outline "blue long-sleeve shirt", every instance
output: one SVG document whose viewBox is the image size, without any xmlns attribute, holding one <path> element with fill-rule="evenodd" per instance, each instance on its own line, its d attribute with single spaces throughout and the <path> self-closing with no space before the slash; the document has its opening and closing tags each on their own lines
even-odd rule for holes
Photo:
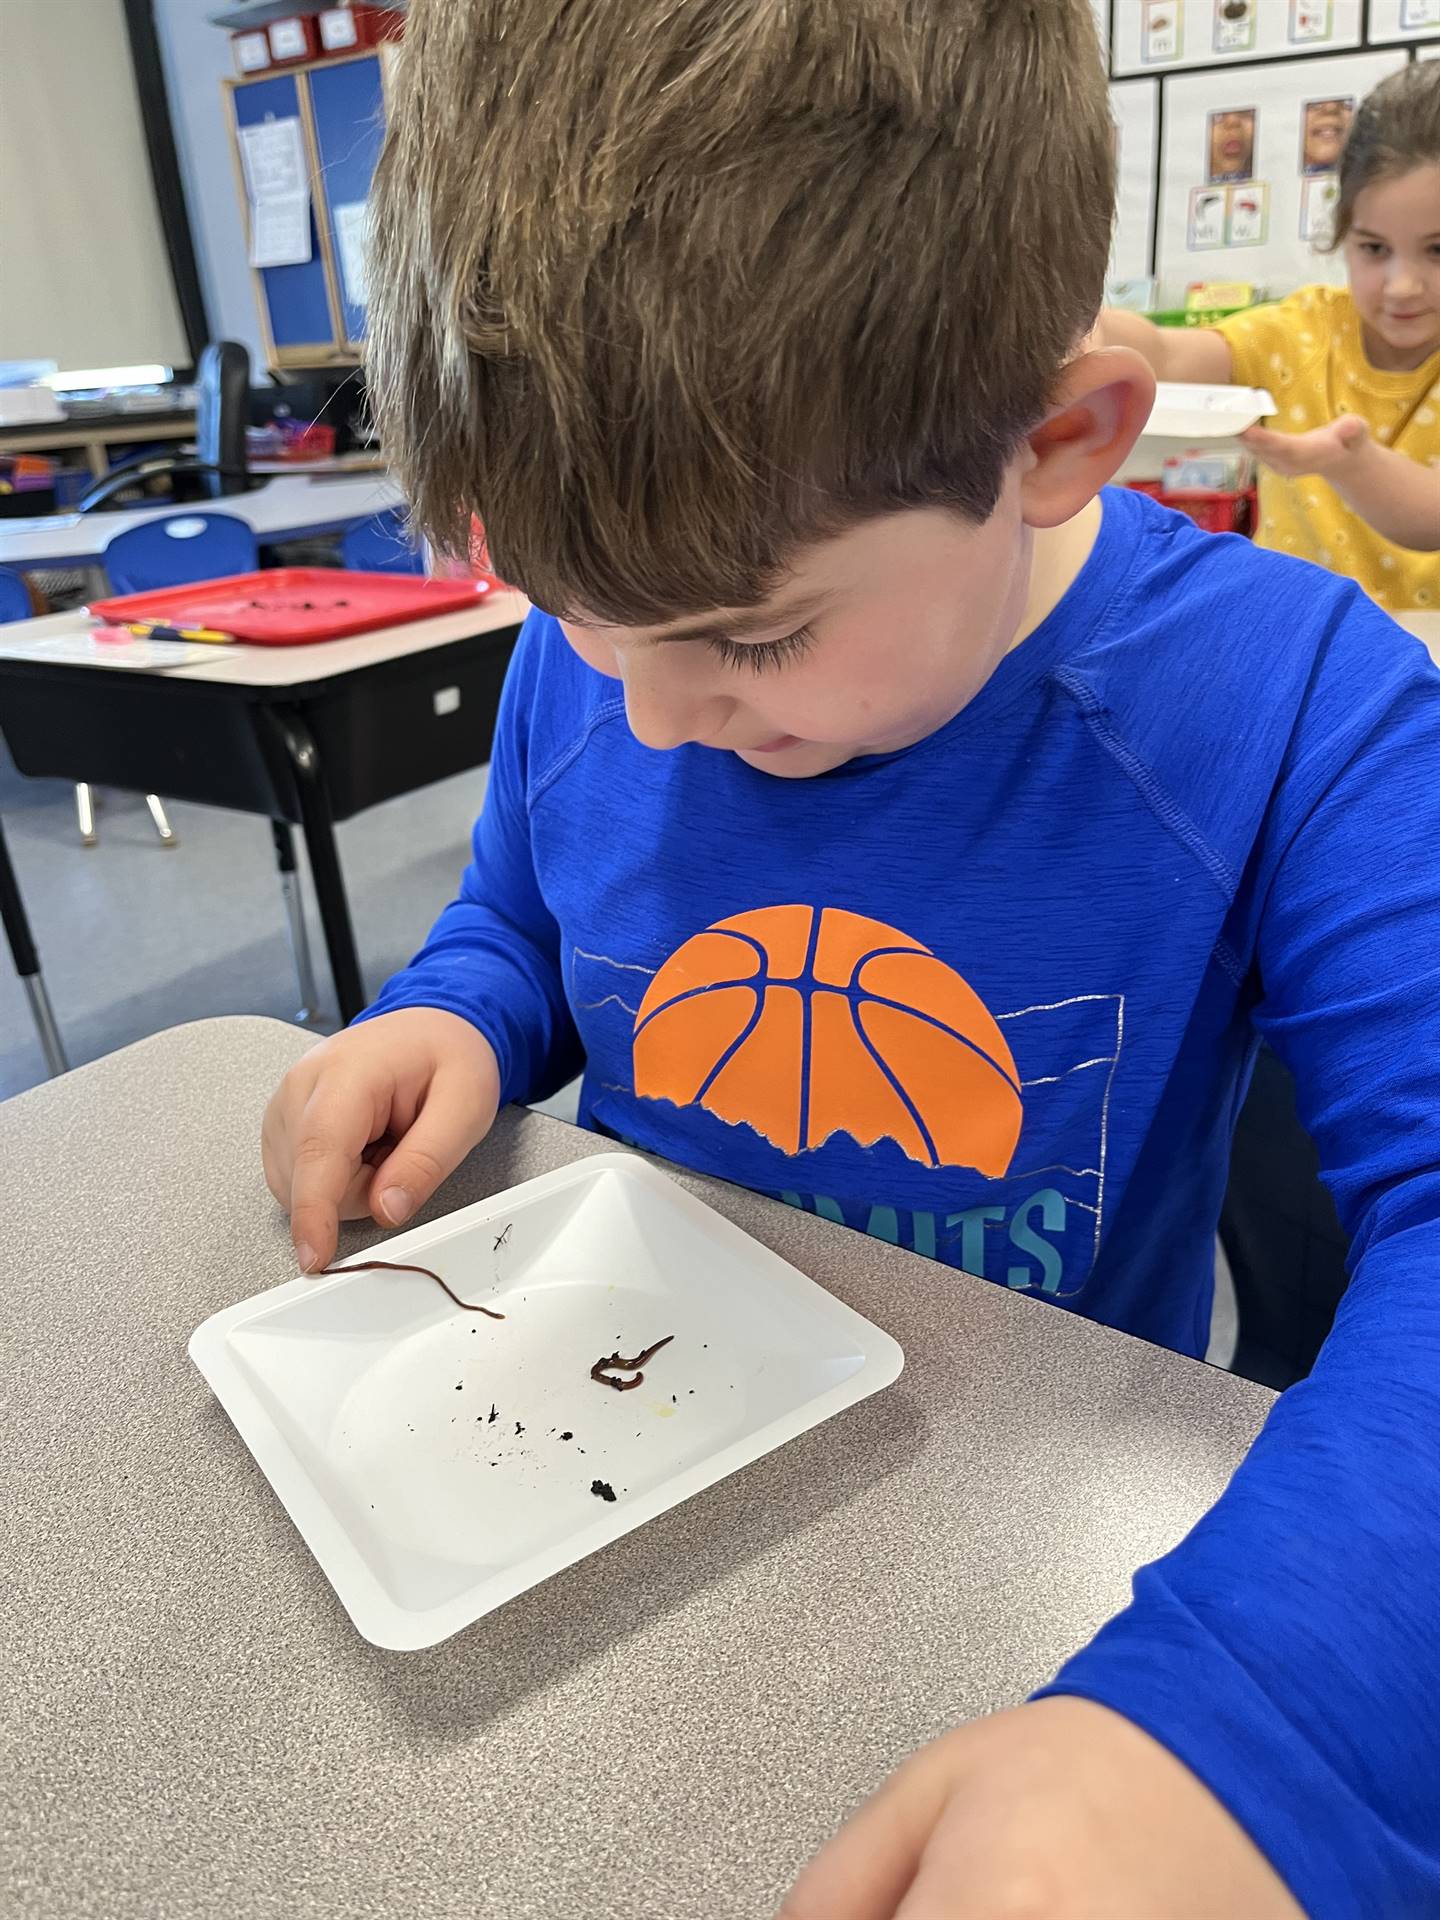
<svg viewBox="0 0 1440 1920">
<path fill-rule="evenodd" d="M 1224 1497 L 1178 1548 L 1136 1577 L 1133 1604 L 1066 1665 L 1053 1686 L 1113 1706 L 1165 1742 L 1225 1801 L 1314 1916 L 1440 1913 L 1440 679 L 1424 652 L 1351 586 L 1232 538 L 1217 539 L 1130 493 L 1109 492 L 1093 556 L 1061 604 L 953 721 L 919 745 L 802 781 L 775 779 L 711 749 L 650 752 L 629 734 L 617 686 L 581 664 L 548 617 L 527 622 L 502 701 L 490 786 L 459 897 L 370 1011 L 437 1005 L 472 1019 L 495 1046 L 507 1098 L 548 1092 L 584 1063 L 583 1121 L 632 1142 L 1191 1355 L 1204 1351 L 1230 1134 L 1260 1035 L 1287 1061 L 1353 1248 L 1354 1277 L 1314 1374 L 1283 1397 Z M 904 630 L 875 634 L 903 672 Z"/>
</svg>

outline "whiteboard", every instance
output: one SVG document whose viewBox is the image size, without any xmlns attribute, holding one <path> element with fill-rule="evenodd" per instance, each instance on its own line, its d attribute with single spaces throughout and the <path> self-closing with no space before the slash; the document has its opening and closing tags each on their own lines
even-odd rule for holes
<svg viewBox="0 0 1440 1920">
<path fill-rule="evenodd" d="M 0 360 L 39 358 L 56 361 L 62 370 L 190 362 L 153 185 L 121 0 L 0 0 L 0 184 Z"/>
<path fill-rule="evenodd" d="M 1198 279 L 1251 282 L 1279 295 L 1312 281 L 1342 284 L 1345 273 L 1341 259 L 1316 250 L 1332 218 L 1338 178 L 1329 166 L 1344 130 L 1347 102 L 1356 102 L 1382 79 L 1406 65 L 1406 51 L 1393 51 L 1218 70 L 1166 80 L 1157 271 L 1162 305 L 1182 304 L 1185 287 Z"/>
<path fill-rule="evenodd" d="M 1114 84 L 1109 92 L 1116 131 L 1117 185 L 1116 216 L 1108 278 L 1116 279 L 1143 279 L 1152 273 L 1152 234 L 1155 208 L 1159 105 L 1159 81 L 1151 79 L 1135 79 Z"/>
<path fill-rule="evenodd" d="M 1414 39 L 1423 35 L 1440 35 L 1440 0 L 1368 0 L 1367 33 L 1371 41 Z M 1438 46 L 1420 57 L 1436 57 L 1440 50 Z"/>
<path fill-rule="evenodd" d="M 1113 71 L 1117 74 L 1160 73 L 1219 63 L 1243 62 L 1263 57 L 1324 54 L 1361 45 L 1361 0 L 1115 0 Z"/>
</svg>

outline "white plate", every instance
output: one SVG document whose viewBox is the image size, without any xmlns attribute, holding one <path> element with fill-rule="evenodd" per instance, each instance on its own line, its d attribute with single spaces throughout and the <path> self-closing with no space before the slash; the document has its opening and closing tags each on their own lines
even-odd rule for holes
<svg viewBox="0 0 1440 1920">
<path fill-rule="evenodd" d="M 372 1248 L 368 1257 L 433 1267 L 461 1297 L 505 1313 L 503 1322 L 458 1310 L 429 1277 L 381 1272 L 294 1280 L 220 1312 L 195 1330 L 189 1350 L 362 1634 L 380 1647 L 411 1650 L 436 1644 L 513 1597 L 897 1379 L 904 1359 L 895 1341 L 640 1158 L 619 1153 L 591 1157 Z M 633 1355 L 668 1334 L 674 1338 L 646 1367 L 642 1386 L 620 1393 L 590 1379 L 591 1363 L 614 1352 Z M 595 1481 L 613 1488 L 613 1504 L 591 1491 Z"/>
<path fill-rule="evenodd" d="M 1236 435 L 1276 411 L 1275 401 L 1267 390 L 1233 386 L 1158 382 L 1154 407 L 1142 437 L 1162 437 L 1192 440 Z"/>
</svg>

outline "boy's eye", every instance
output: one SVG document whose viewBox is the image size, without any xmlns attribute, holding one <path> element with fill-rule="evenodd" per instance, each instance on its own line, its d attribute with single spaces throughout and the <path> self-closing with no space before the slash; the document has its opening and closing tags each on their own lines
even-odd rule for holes
<svg viewBox="0 0 1440 1920">
<path fill-rule="evenodd" d="M 775 641 L 757 644 L 741 644 L 721 636 L 707 642 L 727 666 L 743 667 L 757 673 L 779 667 L 802 655 L 814 642 L 814 633 L 807 627 L 802 627 L 795 632 Z"/>
<path fill-rule="evenodd" d="M 1371 257 L 1378 257 L 1384 254 L 1387 250 L 1383 243 L 1372 241 L 1361 241 L 1359 251 Z"/>
</svg>

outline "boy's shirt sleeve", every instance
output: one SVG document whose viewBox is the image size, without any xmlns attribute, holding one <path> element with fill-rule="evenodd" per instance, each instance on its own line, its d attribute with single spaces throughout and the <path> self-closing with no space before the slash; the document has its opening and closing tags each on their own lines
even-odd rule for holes
<svg viewBox="0 0 1440 1920">
<path fill-rule="evenodd" d="M 474 1024 L 493 1046 L 499 1064 L 503 1101 L 542 1098 L 567 1082 L 582 1066 L 580 1043 L 565 996 L 559 930 L 541 893 L 532 857 L 529 814 L 530 770 L 535 757 L 533 718 L 542 711 L 563 722 L 568 688 L 544 688 L 544 617 L 532 613 L 526 622 L 508 672 L 500 704 L 486 796 L 472 836 L 472 858 L 463 876 L 458 897 L 444 910 L 409 965 L 389 979 L 359 1021 L 403 1008 L 428 1007 L 454 1012 Z"/>
<path fill-rule="evenodd" d="M 1253 931 L 1262 991 L 1256 1022 L 1296 1076 L 1301 1111 L 1352 1240 L 1352 1280 L 1313 1374 L 1282 1397 L 1225 1496 L 1170 1555 L 1136 1575 L 1133 1601 L 1045 1690 L 1091 1697 L 1125 1714 L 1171 1748 L 1227 1805 L 1317 1920 L 1440 1912 L 1440 861 L 1440 675 L 1359 596 L 1317 671 L 1261 850 Z"/>
</svg>

